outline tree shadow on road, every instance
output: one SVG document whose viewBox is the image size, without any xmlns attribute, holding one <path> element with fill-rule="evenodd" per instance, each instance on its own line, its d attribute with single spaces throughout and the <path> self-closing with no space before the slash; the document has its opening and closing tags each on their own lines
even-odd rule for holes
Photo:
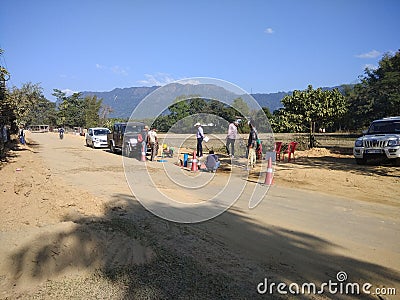
<svg viewBox="0 0 400 300">
<path fill-rule="evenodd" d="M 274 226 L 263 226 L 257 225 L 241 211 L 234 208 L 211 220 L 196 224 L 180 224 L 164 220 L 149 213 L 131 195 L 116 194 L 101 217 L 85 216 L 78 213 L 69 215 L 53 230 L 47 229 L 40 232 L 32 240 L 15 251 L 10 258 L 11 276 L 18 286 L 20 278 L 42 281 L 62 276 L 67 270 L 88 270 L 109 281 L 123 287 L 121 299 L 241 299 L 268 298 L 275 299 L 292 297 L 285 295 L 279 295 L 275 287 L 273 295 L 258 295 L 256 286 L 267 277 L 269 282 L 280 283 L 311 283 L 320 284 L 329 280 L 337 282 L 336 275 L 340 270 L 348 273 L 348 282 L 369 282 L 375 286 L 399 287 L 400 275 L 397 271 L 358 259 L 338 255 L 336 250 L 347 247 L 344 245 L 335 245 L 326 240 L 300 231 L 296 231 Z M 85 298 L 94 298 L 99 297 L 93 290 L 83 285 L 86 293 Z M 327 298 L 347 299 L 338 294 L 334 296 L 328 294 Z M 310 295 L 297 295 L 301 299 L 308 299 Z M 377 299 L 372 296 L 364 295 L 364 299 Z M 42 288 L 38 293 L 47 293 L 46 289 Z"/>
<path fill-rule="evenodd" d="M 32 142 L 27 141 L 26 146 L 25 146 L 21 144 L 20 143 L 18 139 L 13 139 L 4 144 L 0 145 L 2 147 L 0 153 L 0 171 L 4 166 L 6 164 L 12 162 L 15 158 L 19 156 L 18 152 L 25 151 L 30 151 L 34 153 L 36 153 L 37 152 L 31 149 L 32 148 L 34 149 L 39 145 Z"/>
</svg>

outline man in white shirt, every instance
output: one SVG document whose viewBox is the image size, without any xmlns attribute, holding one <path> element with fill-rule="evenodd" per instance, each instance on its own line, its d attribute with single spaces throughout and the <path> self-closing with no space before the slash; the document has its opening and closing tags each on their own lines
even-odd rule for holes
<svg viewBox="0 0 400 300">
<path fill-rule="evenodd" d="M 229 156 L 234 157 L 234 147 L 235 141 L 237 137 L 237 130 L 238 122 L 237 120 L 234 122 L 229 124 L 227 137 L 226 148 L 228 155 L 231 155 Z"/>
<path fill-rule="evenodd" d="M 158 140 L 156 130 L 157 129 L 153 128 L 149 131 L 148 136 L 149 145 L 151 150 L 151 159 L 150 159 L 152 162 L 157 155 L 158 149 Z"/>
<path fill-rule="evenodd" d="M 196 139 L 197 137 L 197 149 L 196 153 L 197 157 L 201 157 L 203 156 L 202 143 L 202 142 L 204 138 L 204 134 L 203 129 L 200 123 L 198 121 L 194 126 L 198 127 L 197 128 Z"/>
</svg>

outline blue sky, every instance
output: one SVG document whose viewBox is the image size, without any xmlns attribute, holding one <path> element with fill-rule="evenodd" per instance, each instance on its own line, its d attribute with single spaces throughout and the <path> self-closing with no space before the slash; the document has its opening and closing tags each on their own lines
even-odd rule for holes
<svg viewBox="0 0 400 300">
<path fill-rule="evenodd" d="M 341 0 L 221 1 L 98 1 L 72 0 L 66 1 L 44 0 L 28 1 L 1 1 L 0 12 L 0 46 L 5 52 L 0 61 L 11 72 L 11 80 L 7 85 L 20 87 L 27 82 L 40 83 L 47 99 L 54 100 L 51 94 L 55 88 L 67 91 L 109 91 L 115 88 L 161 85 L 180 79 L 194 77 L 210 77 L 229 81 L 248 92 L 263 93 L 304 89 L 311 83 L 314 87 L 331 86 L 356 82 L 366 66 L 376 66 L 384 53 L 397 51 L 400 47 L 400 1 L 376 0 Z"/>
</svg>

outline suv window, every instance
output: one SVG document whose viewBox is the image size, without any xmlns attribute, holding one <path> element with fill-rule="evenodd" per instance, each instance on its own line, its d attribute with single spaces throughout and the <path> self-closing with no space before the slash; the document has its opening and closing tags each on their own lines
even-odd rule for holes
<svg viewBox="0 0 400 300">
<path fill-rule="evenodd" d="M 143 131 L 144 126 L 142 125 L 131 125 L 129 124 L 128 126 L 124 125 L 122 131 L 122 133 L 125 133 L 126 130 L 126 133 L 139 133 Z"/>
<path fill-rule="evenodd" d="M 94 135 L 106 135 L 110 132 L 108 130 L 104 129 L 95 129 L 94 131 Z"/>
<path fill-rule="evenodd" d="M 400 132 L 400 121 L 380 121 L 376 122 L 373 122 L 369 128 L 368 133 L 369 134 L 399 134 Z"/>
</svg>

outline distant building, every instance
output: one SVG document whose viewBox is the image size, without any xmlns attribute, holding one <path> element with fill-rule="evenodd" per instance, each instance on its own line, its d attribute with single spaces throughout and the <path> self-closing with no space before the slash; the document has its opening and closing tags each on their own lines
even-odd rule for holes
<svg viewBox="0 0 400 300">
<path fill-rule="evenodd" d="M 30 125 L 28 128 L 29 131 L 34 132 L 49 132 L 50 128 L 49 129 L 49 125 Z"/>
</svg>

